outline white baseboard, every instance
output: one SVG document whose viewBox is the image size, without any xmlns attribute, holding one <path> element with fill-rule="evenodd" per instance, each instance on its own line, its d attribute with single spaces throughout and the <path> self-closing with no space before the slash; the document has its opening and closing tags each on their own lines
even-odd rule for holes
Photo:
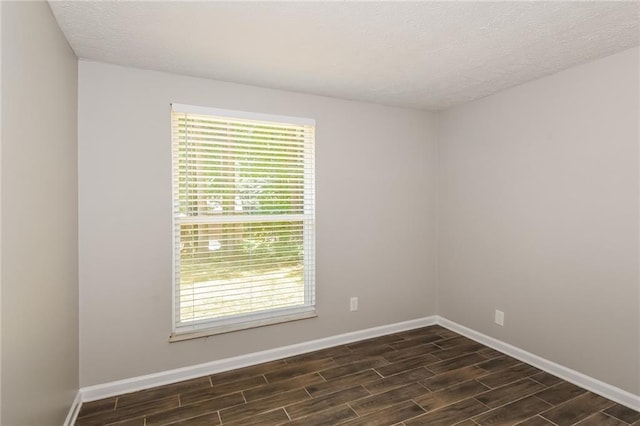
<svg viewBox="0 0 640 426">
<path fill-rule="evenodd" d="M 571 369 L 558 364 L 514 346 L 438 316 L 431 316 L 418 319 L 356 331 L 292 345 L 186 367 L 83 388 L 81 388 L 64 425 L 72 425 L 79 411 L 80 401 L 87 402 L 144 389 L 253 365 L 326 348 L 384 335 L 437 324 L 561 378 L 625 406 L 640 411 L 640 396 L 623 390 Z"/>
<path fill-rule="evenodd" d="M 640 396 L 631 393 L 601 381 L 569 368 L 558 364 L 534 354 L 471 329 L 441 317 L 438 317 L 438 324 L 457 333 L 490 347 L 549 373 L 557 376 L 565 380 L 604 397 L 635 410 L 640 411 Z"/>
<path fill-rule="evenodd" d="M 300 354 L 371 338 L 437 324 L 437 316 L 431 316 L 418 319 L 356 331 L 273 349 L 205 363 L 177 369 L 86 387 L 80 390 L 83 402 L 91 401 L 162 385 L 253 365 Z"/>
<path fill-rule="evenodd" d="M 78 391 L 70 408 L 66 418 L 62 426 L 73 426 L 75 423 L 81 407 L 82 401 L 82 396 L 80 391 Z"/>
</svg>

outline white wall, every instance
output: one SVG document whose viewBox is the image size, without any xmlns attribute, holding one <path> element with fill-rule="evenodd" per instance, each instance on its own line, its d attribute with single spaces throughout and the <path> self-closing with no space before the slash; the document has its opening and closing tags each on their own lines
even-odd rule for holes
<svg viewBox="0 0 640 426">
<path fill-rule="evenodd" d="M 77 264 L 77 60 L 61 32 L 46 2 L 4 2 L 0 4 L 2 11 L 2 96 L 1 113 L 2 125 L 1 194 L 2 257 L 1 261 L 2 415 L 0 423 L 4 425 L 58 425 L 62 423 L 78 389 L 78 289 Z"/>
<path fill-rule="evenodd" d="M 435 313 L 435 191 L 436 153 L 434 117 L 428 113 L 273 90 L 81 61 L 79 70 L 79 192 L 80 290 L 80 382 L 86 386 L 175 368 L 385 324 L 427 316 Z M 317 218 L 317 318 L 177 343 L 167 343 L 171 328 L 171 243 L 170 102 L 316 118 Z M 360 310 L 354 313 L 349 312 L 349 296 L 360 297 Z"/>
<path fill-rule="evenodd" d="M 636 48 L 517 87 L 441 114 L 439 140 L 439 313 L 449 319 L 636 394 L 640 393 L 640 334 L 638 262 L 639 180 L 639 54 Z M 506 312 L 506 325 L 502 328 L 492 323 L 495 308 Z"/>
</svg>

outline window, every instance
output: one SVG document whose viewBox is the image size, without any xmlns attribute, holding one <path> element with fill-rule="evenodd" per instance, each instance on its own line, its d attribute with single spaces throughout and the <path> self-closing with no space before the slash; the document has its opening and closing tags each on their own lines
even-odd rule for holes
<svg viewBox="0 0 640 426">
<path fill-rule="evenodd" d="M 315 260 L 314 253 L 315 223 L 314 200 L 314 120 L 294 117 L 284 117 L 172 104 L 172 166 L 174 242 L 174 331 L 171 340 L 179 340 L 315 316 Z"/>
</svg>

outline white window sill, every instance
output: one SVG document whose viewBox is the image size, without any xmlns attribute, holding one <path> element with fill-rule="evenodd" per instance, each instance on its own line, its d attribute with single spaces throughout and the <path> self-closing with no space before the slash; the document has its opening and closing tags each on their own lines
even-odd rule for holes
<svg viewBox="0 0 640 426">
<path fill-rule="evenodd" d="M 248 329 L 288 322 L 317 317 L 315 309 L 311 310 L 274 317 L 249 321 L 238 323 L 228 324 L 190 331 L 181 331 L 172 333 L 169 338 L 169 342 L 176 342 L 227 333 Z"/>
</svg>

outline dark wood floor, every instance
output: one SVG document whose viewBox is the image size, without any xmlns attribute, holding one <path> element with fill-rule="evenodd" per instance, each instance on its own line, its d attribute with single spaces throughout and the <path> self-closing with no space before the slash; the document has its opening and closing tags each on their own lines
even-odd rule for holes
<svg viewBox="0 0 640 426">
<path fill-rule="evenodd" d="M 314 352 L 285 359 L 83 404 L 76 425 L 243 425 L 417 425 L 514 425 L 533 426 L 556 425 L 606 426 L 627 425 L 640 426 L 640 414 L 487 347 L 438 326 L 432 326 Z"/>
</svg>

